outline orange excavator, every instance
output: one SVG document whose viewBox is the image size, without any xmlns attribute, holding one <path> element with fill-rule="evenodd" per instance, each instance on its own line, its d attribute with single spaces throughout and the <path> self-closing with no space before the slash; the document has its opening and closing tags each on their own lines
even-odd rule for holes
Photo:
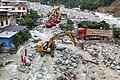
<svg viewBox="0 0 120 80">
<path fill-rule="evenodd" d="M 45 26 L 48 28 L 50 28 L 54 26 L 56 26 L 57 22 L 58 24 L 58 20 L 60 13 L 59 15 L 60 7 L 55 5 L 54 4 L 52 11 L 53 12 L 49 12 L 48 15 L 50 19 L 51 20 L 49 20 L 45 22 Z"/>
</svg>

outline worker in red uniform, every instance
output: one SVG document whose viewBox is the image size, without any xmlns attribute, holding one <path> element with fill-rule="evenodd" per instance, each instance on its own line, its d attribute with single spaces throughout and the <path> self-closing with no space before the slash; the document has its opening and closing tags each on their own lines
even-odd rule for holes
<svg viewBox="0 0 120 80">
<path fill-rule="evenodd" d="M 27 56 L 27 48 L 25 48 L 24 51 L 24 55 Z"/>
<path fill-rule="evenodd" d="M 23 64 L 26 65 L 27 64 L 26 57 L 27 56 L 23 56 Z"/>
</svg>

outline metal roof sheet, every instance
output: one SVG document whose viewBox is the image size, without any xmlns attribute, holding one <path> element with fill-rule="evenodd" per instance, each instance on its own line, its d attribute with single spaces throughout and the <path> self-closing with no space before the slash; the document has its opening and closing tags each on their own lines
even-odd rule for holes
<svg viewBox="0 0 120 80">
<path fill-rule="evenodd" d="M 18 32 L 16 32 L 4 31 L 5 32 L 1 32 L 0 35 L 1 38 L 10 38 Z"/>
</svg>

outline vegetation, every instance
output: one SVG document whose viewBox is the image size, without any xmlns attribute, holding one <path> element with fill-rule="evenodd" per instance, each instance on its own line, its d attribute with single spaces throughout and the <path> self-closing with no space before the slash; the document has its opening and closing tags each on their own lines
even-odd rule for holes
<svg viewBox="0 0 120 80">
<path fill-rule="evenodd" d="M 114 27 L 112 28 L 113 32 L 113 36 L 116 38 L 120 38 L 120 28 L 116 28 Z"/>
<path fill-rule="evenodd" d="M 94 10 L 100 6 L 107 6 L 111 4 L 114 0 L 82 0 L 81 7 L 82 11 L 83 9 Z"/>
<path fill-rule="evenodd" d="M 53 3 L 57 4 L 61 4 L 66 5 L 64 6 L 68 8 L 79 7 L 77 6 L 81 5 L 81 9 L 84 9 L 93 10 L 100 6 L 110 5 L 114 0 L 29 0 L 27 1 L 41 2 L 43 4 Z"/>
<path fill-rule="evenodd" d="M 18 32 L 18 33 L 13 36 L 13 42 L 15 46 L 16 47 L 17 47 L 21 44 L 22 44 L 31 37 L 31 33 L 30 35 L 29 30 L 25 29 Z"/>
<path fill-rule="evenodd" d="M 60 4 L 65 5 L 65 7 L 69 8 L 78 7 L 80 5 L 81 1 L 82 0 L 28 0 L 28 1 L 41 2 L 43 4 L 53 3 L 54 4 Z"/>
<path fill-rule="evenodd" d="M 17 20 L 16 20 L 18 24 L 27 26 L 29 29 L 33 28 L 35 25 L 36 27 L 37 21 L 39 18 L 38 13 L 37 15 L 37 11 L 35 11 L 31 9 L 31 10 L 27 12 L 27 13 L 22 15 L 19 19 L 17 14 L 16 18 L 17 16 Z"/>
<path fill-rule="evenodd" d="M 78 24 L 79 27 L 83 26 L 93 29 L 100 29 L 102 26 L 102 29 L 110 29 L 110 25 L 104 21 L 99 22 L 89 21 L 83 21 Z"/>
<path fill-rule="evenodd" d="M 65 31 L 68 30 L 72 31 L 73 29 L 73 22 L 69 19 L 67 19 L 67 22 L 63 24 L 59 24 L 59 26 L 61 29 Z"/>
</svg>

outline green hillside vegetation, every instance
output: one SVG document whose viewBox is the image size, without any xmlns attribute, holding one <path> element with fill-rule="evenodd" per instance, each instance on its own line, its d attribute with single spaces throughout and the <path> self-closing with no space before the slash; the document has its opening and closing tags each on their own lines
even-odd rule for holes
<svg viewBox="0 0 120 80">
<path fill-rule="evenodd" d="M 114 0 L 83 0 L 81 4 L 81 9 L 84 10 L 82 9 L 94 10 L 100 6 L 107 6 L 111 4 Z"/>
<path fill-rule="evenodd" d="M 114 0 L 29 0 L 27 1 L 37 2 L 41 2 L 43 4 L 53 3 L 57 4 L 61 4 L 65 5 L 65 7 L 69 8 L 78 7 L 80 4 L 81 6 L 82 11 L 84 9 L 93 10 L 100 6 L 105 6 L 106 4 L 106 6 L 111 4 Z"/>
<path fill-rule="evenodd" d="M 78 7 L 80 5 L 81 1 L 82 0 L 29 0 L 27 1 L 37 2 L 41 2 L 43 4 L 53 3 L 56 4 L 61 4 L 65 5 L 65 7 L 69 8 Z"/>
</svg>

